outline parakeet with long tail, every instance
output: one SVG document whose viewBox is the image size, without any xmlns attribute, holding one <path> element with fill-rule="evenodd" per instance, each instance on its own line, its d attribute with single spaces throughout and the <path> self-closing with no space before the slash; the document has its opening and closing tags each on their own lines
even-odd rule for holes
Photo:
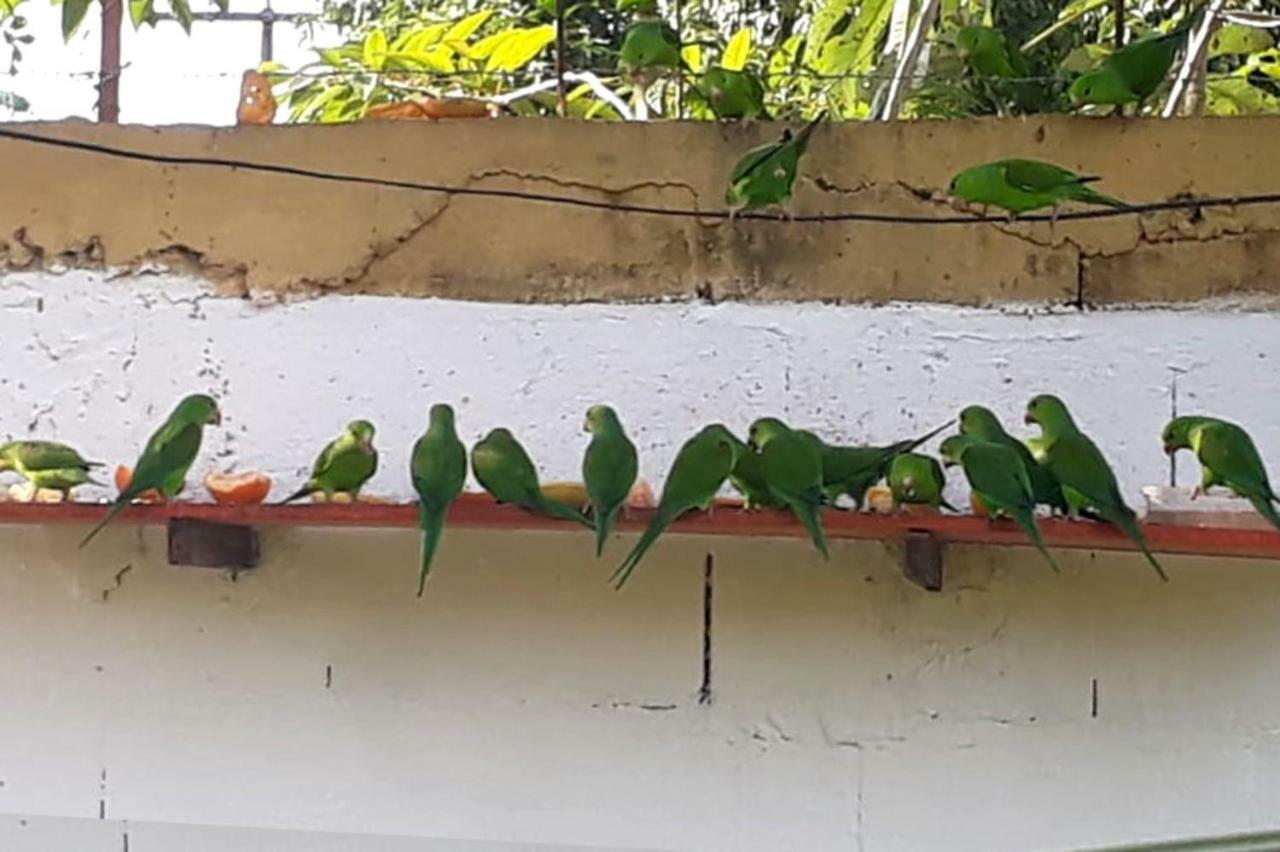
<svg viewBox="0 0 1280 852">
<path fill-rule="evenodd" d="M 73 488 L 86 483 L 103 485 L 90 477 L 91 469 L 104 466 L 101 462 L 87 461 L 74 449 L 62 443 L 40 440 L 18 440 L 0 445 L 0 472 L 12 471 L 22 476 L 37 490 L 43 489 L 59 491 L 65 496 L 69 496 Z"/>
<path fill-rule="evenodd" d="M 807 150 L 811 135 L 826 115 L 824 110 L 794 136 L 790 129 L 785 130 L 779 140 L 756 147 L 748 151 L 733 168 L 726 193 L 726 201 L 732 214 L 773 205 L 786 207 L 791 198 L 800 160 Z"/>
<path fill-rule="evenodd" d="M 893 459 L 900 454 L 912 451 L 949 427 L 954 421 L 948 422 L 917 438 L 900 441 L 886 446 L 848 446 L 828 445 L 811 432 L 799 432 L 820 449 L 824 487 L 829 502 L 834 502 L 840 497 L 846 495 L 853 499 L 856 507 L 861 510 L 866 491 L 886 476 Z"/>
<path fill-rule="evenodd" d="M 422 596 L 435 552 L 439 543 L 449 508 L 463 490 L 467 472 L 467 457 L 465 447 L 457 435 L 453 408 L 446 404 L 436 404 L 430 409 L 428 428 L 413 446 L 410 464 L 411 481 L 419 500 L 419 522 L 422 533 L 421 560 L 417 595 Z"/>
<path fill-rule="evenodd" d="M 1095 443 L 1079 429 L 1064 403 L 1055 396 L 1043 394 L 1032 398 L 1027 407 L 1026 422 L 1040 425 L 1045 465 L 1060 483 L 1072 515 L 1085 508 L 1092 509 L 1101 519 L 1117 526 L 1137 545 L 1162 580 L 1168 580 L 1167 574 L 1151 552 L 1135 514 L 1124 501 L 1114 473 Z"/>
<path fill-rule="evenodd" d="M 1056 562 L 1045 547 L 1035 514 L 1036 503 L 1031 482 L 1022 459 L 1016 451 L 1006 444 L 990 442 L 962 434 L 949 437 L 939 447 L 946 466 L 960 465 L 973 491 L 985 507 L 989 516 L 1004 514 L 1016 522 L 1027 534 L 1032 543 L 1055 571 L 1059 570 Z"/>
<path fill-rule="evenodd" d="M 677 453 L 664 484 L 658 506 L 650 523 L 632 550 L 614 573 L 611 579 L 619 589 L 624 585 L 648 550 L 668 526 L 688 511 L 711 508 L 716 495 L 733 470 L 741 443 L 723 424 L 714 424 L 704 428 L 686 442 Z"/>
<path fill-rule="evenodd" d="M 375 426 L 365 419 L 349 422 L 341 434 L 327 445 L 316 458 L 310 477 L 304 485 L 283 500 L 282 504 L 292 502 L 310 494 L 320 492 L 330 499 L 336 494 L 345 494 L 354 499 L 367 481 L 377 472 L 378 454 L 372 443 L 375 436 Z"/>
<path fill-rule="evenodd" d="M 134 499 L 145 492 L 154 489 L 167 499 L 172 499 L 182 490 L 187 473 L 199 453 L 204 426 L 221 424 L 221 412 L 215 400 L 208 395 L 194 394 L 181 400 L 165 421 L 150 438 L 133 468 L 132 478 L 128 487 L 119 494 L 105 517 L 84 537 L 79 546 L 84 547 Z"/>
<path fill-rule="evenodd" d="M 583 456 L 582 471 L 583 479 L 592 508 L 592 518 L 596 531 L 596 556 L 601 556 L 611 530 L 638 476 L 638 458 L 636 448 L 628 436 L 615 410 L 607 405 L 593 405 L 587 412 L 583 428 L 593 435 Z"/>
<path fill-rule="evenodd" d="M 1045 466 L 1038 462 L 1027 445 L 1008 433 L 994 413 L 990 409 L 977 405 L 970 405 L 961 411 L 959 417 L 959 429 L 961 434 L 986 442 L 1004 445 L 1015 452 L 1024 465 L 1037 504 L 1048 506 L 1052 510 L 1066 515 L 1068 508 L 1061 486 Z"/>
<path fill-rule="evenodd" d="M 759 454 L 763 478 L 773 499 L 786 505 L 807 530 L 815 547 L 825 558 L 829 557 L 821 515 L 824 498 L 820 450 L 808 439 L 792 430 L 777 418 L 767 417 L 756 420 L 750 427 L 749 440 L 750 449 Z"/>
<path fill-rule="evenodd" d="M 952 196 L 980 205 L 996 207 L 1014 216 L 1039 209 L 1054 208 L 1069 201 L 1126 209 L 1129 205 L 1118 199 L 1092 189 L 1088 184 L 1101 178 L 1094 176 L 1081 175 L 1050 163 L 1026 159 L 1006 159 L 968 168 L 956 174 L 948 188 Z"/>
<path fill-rule="evenodd" d="M 1162 432 L 1165 453 L 1172 455 L 1182 449 L 1192 450 L 1201 464 L 1203 478 L 1195 493 L 1204 493 L 1214 486 L 1222 485 L 1249 501 L 1260 514 L 1276 527 L 1280 529 L 1280 516 L 1275 507 L 1280 500 L 1270 483 L 1266 468 L 1253 441 L 1247 432 L 1237 424 L 1216 418 L 1201 416 L 1180 416 L 1170 421 Z"/>
<path fill-rule="evenodd" d="M 589 527 L 594 525 L 577 509 L 547 497 L 540 488 L 536 467 L 527 452 L 508 429 L 498 428 L 492 430 L 473 447 L 471 455 L 472 470 L 482 487 L 500 503 L 509 503 L 533 512 L 564 520 L 573 521 Z"/>
</svg>

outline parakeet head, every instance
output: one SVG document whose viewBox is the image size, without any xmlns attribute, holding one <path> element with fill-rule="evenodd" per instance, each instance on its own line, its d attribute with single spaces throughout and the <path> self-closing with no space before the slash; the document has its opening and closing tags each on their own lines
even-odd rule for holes
<svg viewBox="0 0 1280 852">
<path fill-rule="evenodd" d="M 364 420 L 357 420 L 348 424 L 347 431 L 362 445 L 367 449 L 372 450 L 372 443 L 375 433 L 375 427 L 371 422 Z"/>
<path fill-rule="evenodd" d="M 432 406 L 429 413 L 429 421 L 432 425 L 451 426 L 454 424 L 455 416 L 454 411 L 450 405 L 441 403 L 437 403 Z"/>
<path fill-rule="evenodd" d="M 967 26 L 960 29 L 956 34 L 954 44 L 960 58 L 966 59 L 973 54 L 998 45 L 992 44 L 998 41 L 998 35 L 989 28 L 981 26 Z"/>
<path fill-rule="evenodd" d="M 977 405 L 971 405 L 961 411 L 959 417 L 959 430 L 963 435 L 986 438 L 994 438 L 1002 435 L 1004 430 L 995 414 L 987 408 Z"/>
<path fill-rule="evenodd" d="M 777 435 L 785 433 L 789 430 L 781 420 L 771 417 L 759 418 L 749 427 L 748 444 L 756 450 L 762 449 Z"/>
<path fill-rule="evenodd" d="M 719 423 L 714 423 L 703 428 L 693 440 L 711 440 L 727 448 L 731 454 L 731 458 L 735 463 L 740 453 L 742 444 L 732 432 L 725 426 Z"/>
<path fill-rule="evenodd" d="M 939 452 L 945 467 L 952 467 L 961 463 L 964 451 L 975 442 L 970 436 L 962 434 L 950 436 L 942 442 L 939 448 Z"/>
<path fill-rule="evenodd" d="M 954 176 L 948 187 L 948 191 L 951 196 L 972 201 L 983 200 L 987 195 L 987 185 L 990 179 L 988 167 L 978 166 L 961 171 Z"/>
<path fill-rule="evenodd" d="M 1190 440 L 1190 431 L 1196 418 L 1188 417 L 1176 417 L 1167 424 L 1162 433 L 1162 439 L 1164 452 L 1171 455 L 1182 449 L 1189 449 L 1191 445 Z"/>
<path fill-rule="evenodd" d="M 1065 404 L 1058 397 L 1048 394 L 1041 394 L 1032 398 L 1027 407 L 1025 418 L 1025 423 L 1038 425 L 1047 432 L 1057 432 L 1064 428 L 1075 429 L 1075 424 Z"/>
<path fill-rule="evenodd" d="M 617 422 L 616 412 L 608 405 L 598 404 L 590 407 L 587 411 L 584 424 L 584 431 L 593 432 L 599 427 Z"/>
<path fill-rule="evenodd" d="M 170 419 L 179 419 L 185 422 L 203 425 L 219 425 L 221 421 L 221 412 L 215 400 L 210 396 L 203 394 L 194 394 L 184 398 L 175 409 Z"/>
<path fill-rule="evenodd" d="M 1088 104 L 1122 104 L 1136 100 L 1132 93 L 1117 74 L 1107 67 L 1082 74 L 1071 84 L 1068 94 L 1073 104 L 1077 106 Z"/>
</svg>

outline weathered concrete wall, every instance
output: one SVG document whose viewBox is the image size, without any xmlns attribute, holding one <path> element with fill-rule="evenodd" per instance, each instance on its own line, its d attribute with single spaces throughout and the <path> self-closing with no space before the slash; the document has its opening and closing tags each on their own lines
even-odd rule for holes
<svg viewBox="0 0 1280 852">
<path fill-rule="evenodd" d="M 165 277 L 121 278 L 78 272 L 8 276 L 0 285 L 0 392 L 0 434 L 60 438 L 105 461 L 131 463 L 159 419 L 186 393 L 207 389 L 222 398 L 224 426 L 210 431 L 191 480 L 197 497 L 205 470 L 235 465 L 269 471 L 283 494 L 303 479 L 316 453 L 350 418 L 369 417 L 378 425 L 383 464 L 371 492 L 411 500 L 406 458 L 433 402 L 450 401 L 457 407 L 460 433 L 469 443 L 497 425 L 509 426 L 525 442 L 549 479 L 579 478 L 583 412 L 603 400 L 618 407 L 640 449 L 642 473 L 657 485 L 683 439 L 708 422 L 722 420 L 741 434 L 755 417 L 774 413 L 841 442 L 887 442 L 940 425 L 975 400 L 990 404 L 1018 431 L 1026 400 L 1045 389 L 1062 394 L 1109 455 L 1131 500 L 1138 506 L 1141 486 L 1168 483 L 1169 469 L 1157 436 L 1177 403 L 1182 412 L 1213 412 L 1247 424 L 1267 459 L 1280 460 L 1280 418 L 1276 417 L 1274 364 L 1280 363 L 1280 318 L 1276 314 L 1196 311 L 1006 311 L 934 305 L 836 306 L 818 304 L 518 305 L 340 295 L 281 304 L 214 298 L 198 280 Z M 1195 460 L 1183 457 L 1181 483 L 1197 478 Z"/>
<path fill-rule="evenodd" d="M 198 270 L 234 294 L 322 290 L 524 302 L 707 296 L 719 299 L 939 300 L 969 304 L 1016 300 L 1118 303 L 1280 294 L 1280 210 L 1275 206 L 1165 213 L 1088 222 L 930 227 L 857 223 L 800 224 L 681 219 L 588 210 L 516 200 L 458 197 L 194 166 L 160 166 L 0 139 L 7 175 L 0 225 L 4 261 L 10 268 L 67 263 L 146 267 L 159 260 Z M 636 204 L 720 210 L 728 169 L 745 148 L 777 134 L 777 125 L 617 124 L 502 119 L 496 122 L 220 130 L 111 128 L 75 124 L 27 125 L 22 129 L 169 155 L 213 156 L 456 186 L 522 190 Z M 1051 117 L 1011 121 L 855 123 L 827 126 L 816 134 L 794 205 L 797 213 L 857 211 L 927 215 L 952 213 L 940 197 L 958 168 L 1004 156 L 1032 156 L 1104 176 L 1103 189 L 1132 201 L 1155 201 L 1186 194 L 1229 195 L 1280 190 L 1280 160 L 1269 141 L 1280 133 L 1280 118 L 1135 121 Z"/>
<path fill-rule="evenodd" d="M 1171 583 L 1160 584 L 1137 556 L 1062 552 L 1063 573 L 1054 575 L 1028 549 L 951 548 L 946 590 L 931 596 L 900 578 L 894 555 L 878 543 L 839 541 L 825 564 L 802 542 L 674 536 L 663 541 L 621 594 L 606 585 L 607 568 L 633 539 L 624 535 L 598 563 L 584 534 L 447 531 L 426 598 L 413 597 L 418 539 L 409 531 L 267 530 L 263 566 L 232 581 L 219 571 L 167 566 L 162 529 L 111 528 L 89 550 L 77 550 L 79 528 L 0 527 L 0 810 L 7 814 L 706 852 L 1073 849 L 1129 841 L 1276 826 L 1280 809 L 1280 727 L 1277 716 L 1280 578 L 1271 562 L 1168 559 Z M 706 554 L 712 554 L 710 625 L 704 619 Z"/>
</svg>

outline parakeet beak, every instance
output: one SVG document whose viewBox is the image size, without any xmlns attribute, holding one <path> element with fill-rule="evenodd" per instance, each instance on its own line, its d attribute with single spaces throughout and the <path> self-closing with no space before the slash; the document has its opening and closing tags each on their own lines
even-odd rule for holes
<svg viewBox="0 0 1280 852">
<path fill-rule="evenodd" d="M 1037 422 L 1032 412 L 1029 409 L 1024 416 L 1024 423 L 1029 425 L 1033 425 L 1037 423 Z"/>
<path fill-rule="evenodd" d="M 215 408 L 211 416 L 209 423 L 210 425 L 219 426 L 222 424 L 222 414 L 221 410 Z"/>
<path fill-rule="evenodd" d="M 957 462 L 953 459 L 948 458 L 944 458 L 942 461 L 943 466 L 946 470 L 956 466 Z"/>
<path fill-rule="evenodd" d="M 583 424 L 583 428 L 582 426 L 584 432 L 591 432 L 591 424 L 589 419 L 584 419 Z"/>
<path fill-rule="evenodd" d="M 1163 443 L 1163 449 L 1166 455 L 1174 455 L 1177 451 L 1178 447 L 1169 443 Z"/>
</svg>

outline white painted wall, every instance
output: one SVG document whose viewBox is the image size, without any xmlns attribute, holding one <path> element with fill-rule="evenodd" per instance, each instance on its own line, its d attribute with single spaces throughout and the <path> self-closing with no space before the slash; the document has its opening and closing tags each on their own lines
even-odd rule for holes
<svg viewBox="0 0 1280 852">
<path fill-rule="evenodd" d="M 586 438 L 579 430 L 586 406 L 603 400 L 617 406 L 641 450 L 642 473 L 657 484 L 680 443 L 699 426 L 719 418 L 741 433 L 756 415 L 778 414 L 836 440 L 885 442 L 939 425 L 969 402 L 984 401 L 1019 427 L 1025 400 L 1046 389 L 1061 394 L 1111 458 L 1130 498 L 1139 505 L 1141 485 L 1167 483 L 1169 474 L 1157 437 L 1170 413 L 1173 377 L 1177 376 L 1179 407 L 1237 419 L 1251 429 L 1264 455 L 1280 459 L 1280 318 L 1276 314 L 1193 310 L 1072 311 L 984 310 L 931 305 L 862 306 L 704 304 L 535 306 L 339 296 L 281 305 L 214 298 L 199 283 L 157 275 L 124 277 L 77 271 L 62 274 L 6 275 L 0 285 L 0 433 L 67 439 L 98 460 L 130 463 L 158 420 L 187 392 L 208 389 L 223 399 L 225 425 L 210 434 L 196 473 L 233 464 L 267 470 L 285 489 L 298 482 L 323 444 L 348 420 L 362 415 L 377 422 L 384 463 L 371 491 L 408 499 L 407 455 L 433 401 L 453 402 L 465 441 L 501 424 L 513 428 L 551 479 L 576 478 Z M 1194 462 L 1184 458 L 1183 482 L 1195 480 Z"/>
<path fill-rule="evenodd" d="M 1139 556 L 1061 552 L 1062 574 L 1053 574 L 1030 549 L 948 548 L 945 591 L 928 595 L 901 578 L 893 552 L 875 542 L 835 541 L 827 564 L 802 541 L 673 536 L 661 542 L 623 593 L 604 581 L 632 537 L 614 543 L 604 565 L 592 558 L 590 538 L 573 533 L 447 531 L 426 598 L 414 597 L 417 539 L 408 530 L 267 530 L 263 565 L 233 581 L 220 571 L 166 565 L 163 530 L 108 529 L 89 551 L 75 548 L 82 528 L 0 526 L 0 814 L 191 825 L 189 833 L 139 830 L 128 852 L 330 848 L 253 832 L 211 832 L 213 826 L 373 835 L 342 850 L 399 850 L 380 836 L 713 852 L 1011 852 L 1076 849 L 1141 840 L 1280 827 L 1280 577 L 1271 561 L 1167 558 L 1172 582 L 1160 583 Z M 710 702 L 701 704 L 704 559 L 713 553 Z M 0 848 L 21 850 L 19 829 L 0 819 Z M 98 852 L 84 841 L 35 848 Z"/>
</svg>

